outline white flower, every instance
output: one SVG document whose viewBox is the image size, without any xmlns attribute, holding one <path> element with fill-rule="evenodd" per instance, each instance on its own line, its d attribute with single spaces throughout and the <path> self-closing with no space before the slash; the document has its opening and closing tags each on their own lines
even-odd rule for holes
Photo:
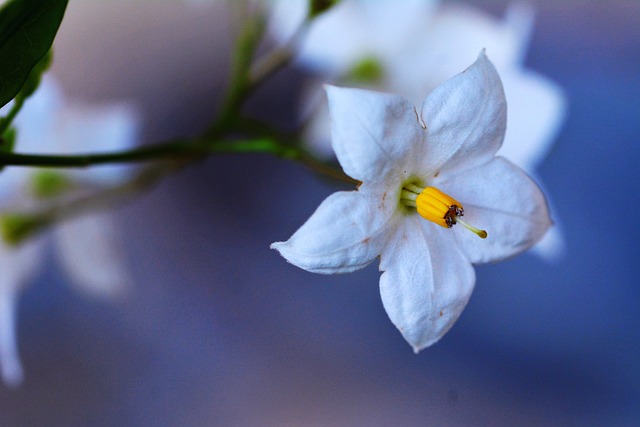
<svg viewBox="0 0 640 427">
<path fill-rule="evenodd" d="M 314 22 L 297 55 L 299 63 L 322 74 L 322 78 L 309 84 L 303 109 L 312 117 L 306 130 L 305 140 L 313 152 L 325 158 L 333 156 L 330 144 L 328 113 L 321 83 L 329 81 L 403 94 L 416 103 L 438 85 L 474 60 L 479 50 L 486 48 L 502 78 L 509 110 L 505 141 L 499 153 L 532 175 L 549 150 L 564 116 L 565 102 L 561 89 L 551 81 L 524 67 L 523 63 L 532 28 L 533 13 L 530 7 L 518 2 L 509 8 L 504 19 L 496 19 L 468 5 L 458 4 L 439 5 L 435 0 L 415 0 L 399 2 L 391 0 L 343 0 L 340 4 Z M 272 33 L 279 39 L 285 39 L 304 16 L 306 2 L 283 0 L 276 2 L 272 15 Z M 564 249 L 564 240 L 555 226 L 535 248 L 538 254 L 549 260 L 558 259 Z M 381 68 L 379 77 L 368 80 L 352 80 L 353 72 L 367 61 L 373 61 Z"/>
<path fill-rule="evenodd" d="M 320 70 L 326 75 L 337 77 L 343 76 L 351 70 L 353 66 L 363 59 L 373 58 L 381 62 L 384 67 L 396 64 L 400 66 L 398 59 L 408 45 L 419 47 L 420 39 L 415 39 L 414 34 L 421 34 L 427 19 L 438 2 L 433 0 L 342 0 L 335 6 L 315 19 L 300 47 L 298 58 L 305 65 Z M 307 14 L 309 0 L 266 0 L 271 6 L 269 31 L 279 40 L 286 40 L 292 36 Z"/>
<path fill-rule="evenodd" d="M 20 153 L 35 153 L 68 154 L 93 151 L 113 151 L 131 148 L 137 139 L 137 117 L 129 106 L 117 104 L 98 106 L 67 102 L 55 82 L 49 78 L 45 78 L 35 94 L 27 100 L 14 123 L 18 133 L 16 147 Z M 59 260 L 71 283 L 87 293 L 95 295 L 114 295 L 122 291 L 130 281 L 119 245 L 117 229 L 110 214 L 104 213 L 93 213 L 86 216 L 64 222 L 51 231 L 50 236 Z M 6 384 L 18 385 L 23 377 L 15 340 L 15 306 L 18 293 L 39 270 L 47 239 L 43 236 L 36 236 L 17 246 L 10 245 L 0 238 L 0 371 Z M 9 213 L 37 211 L 51 203 L 50 198 L 42 198 L 34 194 L 34 183 L 59 179 L 72 184 L 73 188 L 59 197 L 65 197 L 98 186 L 117 183 L 128 177 L 128 167 L 101 166 L 85 170 L 56 171 L 18 167 L 6 167 L 0 174 L 0 217 Z"/>
<path fill-rule="evenodd" d="M 460 315 L 470 296 L 475 280 L 472 264 L 504 259 L 523 251 L 540 239 L 551 224 L 544 196 L 535 184 L 522 170 L 503 158 L 496 156 L 504 137 L 506 118 L 506 103 L 498 73 L 482 52 L 473 65 L 434 90 L 425 101 L 419 115 L 410 101 L 401 96 L 371 92 L 359 89 L 327 88 L 332 121 L 332 139 L 337 158 L 348 175 L 362 182 L 357 191 L 335 193 L 326 199 L 304 225 L 287 241 L 272 244 L 289 262 L 308 271 L 328 274 L 350 272 L 364 267 L 380 256 L 380 290 L 384 306 L 392 321 L 416 352 L 434 343 L 444 335 Z M 470 231 L 459 217 L 463 214 L 465 221 L 488 230 L 488 237 L 481 240 L 482 230 Z"/>
</svg>

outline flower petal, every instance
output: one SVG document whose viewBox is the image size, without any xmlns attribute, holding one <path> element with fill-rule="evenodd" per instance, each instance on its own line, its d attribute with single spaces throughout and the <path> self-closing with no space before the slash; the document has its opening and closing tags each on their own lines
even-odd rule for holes
<svg viewBox="0 0 640 427">
<path fill-rule="evenodd" d="M 462 173 L 442 178 L 434 184 L 443 191 L 460 201 L 464 208 L 464 219 L 472 225 L 486 230 L 489 236 L 485 239 L 481 239 L 461 226 L 455 226 L 451 229 L 460 243 L 464 251 L 472 262 L 476 263 L 500 260 L 517 254 L 527 249 L 541 239 L 552 223 L 545 198 L 538 186 L 519 168 L 503 158 L 497 157 L 490 162 Z"/>
<path fill-rule="evenodd" d="M 424 163 L 421 172 L 425 177 L 446 170 L 469 168 L 487 161 L 494 156 L 502 143 L 504 137 L 506 124 L 506 103 L 501 81 L 493 65 L 482 51 L 475 62 L 466 70 L 437 87 L 427 98 L 422 107 L 421 116 L 427 128 L 427 143 L 424 147 L 422 156 Z"/>
<path fill-rule="evenodd" d="M 556 223 L 545 234 L 531 249 L 533 253 L 550 263 L 554 263 L 558 264 L 565 258 L 567 250 L 562 228 Z"/>
<path fill-rule="evenodd" d="M 414 160 L 416 147 L 423 145 L 426 134 L 418 121 L 414 106 L 403 96 L 379 93 L 365 90 L 326 86 L 332 123 L 332 144 L 337 157 L 345 172 L 353 178 L 371 183 L 379 183 L 390 177 L 397 179 L 397 173 Z"/>
<path fill-rule="evenodd" d="M 11 386 L 17 386 L 22 382 L 23 371 L 18 352 L 16 338 L 16 314 L 17 298 L 22 289 L 37 271 L 40 265 L 44 247 L 42 238 L 33 238 L 16 247 L 6 245 L 0 241 L 0 294 L 0 372 L 6 385 Z"/>
<path fill-rule="evenodd" d="M 48 154 L 57 154 L 56 147 L 52 147 L 51 137 L 55 132 L 57 121 L 57 112 L 65 107 L 65 101 L 62 89 L 54 78 L 45 74 L 39 86 L 32 96 L 27 99 L 13 123 L 17 130 L 16 152 L 32 152 Z"/>
<path fill-rule="evenodd" d="M 335 76 L 346 73 L 357 62 L 367 56 L 375 56 L 381 59 L 395 59 L 398 55 L 397 48 L 402 45 L 425 24 L 436 5 L 436 0 L 387 0 L 365 1 L 341 1 L 328 11 L 315 18 L 309 28 L 298 49 L 297 58 L 306 66 Z M 306 16 L 309 1 L 270 0 L 269 32 L 279 41 L 289 41 Z"/>
<path fill-rule="evenodd" d="M 530 173 L 538 166 L 550 149 L 564 116 L 565 108 L 565 100 L 561 89 L 551 81 L 535 73 L 522 71 L 517 73 L 507 73 L 503 74 L 506 98 L 509 106 L 509 118 L 504 143 L 497 154 L 506 158 Z"/>
<path fill-rule="evenodd" d="M 373 261 L 380 253 L 386 241 L 387 235 L 385 231 L 390 226 L 397 203 L 397 196 L 393 197 L 384 193 L 379 194 L 363 191 L 361 186 L 360 191 L 334 193 L 325 200 L 314 213 L 288 241 L 272 243 L 271 248 L 276 250 L 291 263 L 307 271 L 326 274 L 351 272 L 364 267 Z"/>
<path fill-rule="evenodd" d="M 475 272 L 469 261 L 461 251 L 452 235 L 447 230 L 413 215 L 400 222 L 394 236 L 385 247 L 381 256 L 380 270 L 384 271 L 380 280 L 380 291 L 384 306 L 391 320 L 416 352 L 435 343 L 447 332 L 458 318 L 466 305 L 473 289 L 475 281 Z"/>
<path fill-rule="evenodd" d="M 134 147 L 138 139 L 139 117 L 134 108 L 127 104 L 108 104 L 98 105 L 75 103 L 58 112 L 58 118 L 55 134 L 51 136 L 53 150 L 57 153 L 108 152 L 126 150 Z M 71 171 L 66 172 L 78 178 L 91 181 L 100 184 L 112 184 L 121 182 L 129 178 L 133 166 L 122 165 L 102 165 L 93 167 L 89 170 Z"/>
<path fill-rule="evenodd" d="M 22 383 L 23 377 L 23 368 L 18 353 L 16 335 L 16 318 L 17 290 L 9 291 L 6 289 L 0 289 L 0 370 L 4 383 L 8 386 L 16 386 Z"/>
<path fill-rule="evenodd" d="M 107 213 L 98 213 L 84 216 L 62 223 L 53 230 L 54 234 L 58 258 L 69 276 L 71 283 L 89 294 L 101 296 L 114 296 L 122 292 L 129 287 L 131 280 L 125 267 L 126 263 L 123 251 L 117 239 L 117 230 L 111 215 Z"/>
</svg>

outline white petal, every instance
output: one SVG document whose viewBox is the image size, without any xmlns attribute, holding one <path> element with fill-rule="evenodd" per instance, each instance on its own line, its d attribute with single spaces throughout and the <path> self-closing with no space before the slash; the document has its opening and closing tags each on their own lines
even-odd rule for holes
<svg viewBox="0 0 640 427">
<path fill-rule="evenodd" d="M 505 159 L 498 157 L 488 163 L 456 175 L 444 177 L 433 184 L 460 202 L 464 208 L 464 220 L 477 227 L 486 230 L 489 236 L 485 239 L 481 239 L 458 224 L 450 230 L 455 234 L 465 252 L 471 261 L 476 263 L 500 260 L 517 254 L 527 249 L 541 239 L 552 223 L 549 214 L 545 197 L 537 185 L 522 170 Z"/>
<path fill-rule="evenodd" d="M 90 294 L 100 296 L 114 296 L 120 294 L 129 287 L 131 280 L 127 272 L 125 258 L 118 235 L 117 228 L 111 215 L 107 213 L 101 213 L 84 216 L 62 223 L 53 230 L 58 251 L 57 254 L 72 283 L 82 290 Z"/>
<path fill-rule="evenodd" d="M 386 246 L 381 256 L 380 270 L 384 271 L 380 280 L 380 288 L 383 304 L 391 320 L 416 352 L 438 341 L 451 327 L 458 318 L 466 305 L 473 289 L 475 281 L 475 271 L 448 230 L 423 220 L 414 214 L 398 224 L 396 233 Z"/>
<path fill-rule="evenodd" d="M 432 0 L 380 0 L 372 1 L 342 1 L 330 10 L 316 18 L 311 25 L 299 48 L 298 59 L 306 66 L 334 75 L 344 74 L 363 58 L 375 57 L 382 60 L 396 58 L 398 46 L 404 45 L 409 38 L 427 21 L 431 10 L 436 2 Z M 288 40 L 302 21 L 307 9 L 307 1 L 280 0 L 273 2 L 270 29 L 276 38 L 282 41 Z"/>
<path fill-rule="evenodd" d="M 422 173 L 426 176 L 442 171 L 465 169 L 487 161 L 494 156 L 503 141 L 506 123 L 506 103 L 501 81 L 494 67 L 482 51 L 476 62 L 463 72 L 455 76 L 436 88 L 424 102 L 421 115 L 427 128 L 427 143 L 424 149 L 424 163 Z"/>
<path fill-rule="evenodd" d="M 22 289 L 37 271 L 41 263 L 43 252 L 43 239 L 37 238 L 28 241 L 16 247 L 8 246 L 0 241 L 0 301 L 0 369 L 5 385 L 14 386 L 21 384 L 23 374 L 23 370 L 18 354 L 16 338 L 16 300 Z"/>
<path fill-rule="evenodd" d="M 56 124 L 58 111 L 64 107 L 65 103 L 63 92 L 57 82 L 49 76 L 45 76 L 35 93 L 25 101 L 25 103 L 13 123 L 17 130 L 17 138 L 16 151 L 29 153 L 34 152 L 52 154 L 56 152 L 56 147 L 53 146 L 52 138 Z"/>
<path fill-rule="evenodd" d="M 504 142 L 498 153 L 530 173 L 537 167 L 546 155 L 552 144 L 555 136 L 564 117 L 565 107 L 565 101 L 561 89 L 549 80 L 535 73 L 522 71 L 517 73 L 513 72 L 503 74 L 503 79 L 506 97 L 509 108 L 509 118 Z"/>
<path fill-rule="evenodd" d="M 404 48 L 389 65 L 389 79 L 394 91 L 407 95 L 412 99 L 416 96 L 421 100 L 439 84 L 461 71 L 476 59 L 480 50 L 485 49 L 502 77 L 504 71 L 519 69 L 521 61 L 525 54 L 529 38 L 533 16 L 531 8 L 521 4 L 514 4 L 509 7 L 506 18 L 502 20 L 466 4 L 445 3 L 441 5 L 430 21 L 424 21 L 418 32 L 413 34 Z M 512 108 L 509 104 L 509 115 Z"/>
<path fill-rule="evenodd" d="M 0 205 L 3 209 L 12 208 L 11 203 L 18 193 L 26 192 L 27 191 L 25 187 L 29 184 L 33 171 L 31 168 L 16 166 L 6 166 L 0 172 Z M 24 197 L 24 193 L 20 195 Z"/>
<path fill-rule="evenodd" d="M 306 17 L 308 10 L 308 1 L 276 0 L 267 0 L 267 4 L 269 8 L 268 26 L 267 31 L 271 36 L 282 44 L 289 42 Z"/>
<path fill-rule="evenodd" d="M 558 263 L 562 262 L 567 254 L 567 246 L 561 220 L 554 205 L 553 200 L 548 199 L 550 215 L 554 219 L 554 223 L 544 235 L 531 249 L 532 253 L 540 257 L 550 263 Z M 541 182 L 540 186 L 544 194 L 549 194 L 548 190 Z M 531 175 L 535 182 L 541 181 L 535 175 Z"/>
<path fill-rule="evenodd" d="M 564 236 L 561 228 L 558 224 L 554 224 L 541 239 L 531 249 L 532 252 L 546 261 L 550 263 L 558 264 L 565 258 L 567 250 Z"/>
<path fill-rule="evenodd" d="M 360 191 L 334 193 L 323 202 L 309 219 L 288 241 L 272 243 L 271 248 L 278 250 L 287 261 L 307 271 L 326 274 L 351 272 L 364 267 L 373 261 L 380 253 L 388 237 L 387 232 L 397 207 L 398 196 L 385 193 L 373 193 L 362 191 L 362 186 Z"/>
<path fill-rule="evenodd" d="M 335 154 L 331 145 L 331 122 L 326 92 L 324 89 L 324 83 L 317 79 L 313 79 L 306 84 L 300 99 L 300 116 L 304 124 L 304 142 L 306 147 L 315 155 L 321 159 L 326 160 L 335 159 Z"/>
<path fill-rule="evenodd" d="M 53 140 L 58 153 L 110 152 L 130 149 L 134 147 L 138 138 L 139 118 L 134 108 L 126 104 L 90 105 L 77 103 L 69 106 L 60 112 Z M 120 182 L 128 177 L 133 166 L 127 165 L 103 165 L 84 170 L 77 170 L 69 172 L 79 178 L 102 184 L 111 184 Z"/>
<path fill-rule="evenodd" d="M 5 289 L 0 289 L 0 369 L 4 383 L 8 386 L 17 386 L 22 383 L 23 377 L 23 370 L 18 353 L 16 335 L 16 327 L 15 323 L 16 317 L 17 291 L 12 292 Z"/>
<path fill-rule="evenodd" d="M 44 240 L 42 236 L 37 236 L 24 242 L 17 246 L 8 246 L 0 237 L 0 273 L 0 289 L 6 290 L 8 289 L 17 291 L 22 289 L 29 280 L 38 272 L 44 253 Z"/>
<path fill-rule="evenodd" d="M 414 152 L 423 144 L 426 134 L 420 125 L 413 105 L 404 97 L 358 89 L 342 88 L 327 86 L 327 90 L 332 126 L 332 144 L 337 157 L 345 172 L 353 178 L 370 183 L 380 183 L 387 179 L 399 180 L 397 174 L 408 168 L 412 169 L 411 165 L 415 162 Z"/>
</svg>

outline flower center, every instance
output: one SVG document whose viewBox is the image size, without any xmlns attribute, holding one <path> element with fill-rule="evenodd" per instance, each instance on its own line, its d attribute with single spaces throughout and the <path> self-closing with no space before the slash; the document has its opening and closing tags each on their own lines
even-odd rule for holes
<svg viewBox="0 0 640 427">
<path fill-rule="evenodd" d="M 420 216 L 445 228 L 451 228 L 457 222 L 483 239 L 487 237 L 487 232 L 472 226 L 460 218 L 464 215 L 464 209 L 461 204 L 450 196 L 435 187 L 429 187 L 423 188 L 413 184 L 405 184 L 402 189 L 401 194 L 401 203 L 410 207 L 415 207 Z"/>
</svg>

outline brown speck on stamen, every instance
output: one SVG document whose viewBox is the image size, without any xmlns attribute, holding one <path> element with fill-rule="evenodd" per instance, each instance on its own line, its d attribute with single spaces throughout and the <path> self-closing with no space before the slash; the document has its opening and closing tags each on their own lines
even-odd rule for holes
<svg viewBox="0 0 640 427">
<path fill-rule="evenodd" d="M 464 212 L 462 208 L 461 208 L 456 205 L 452 205 L 447 212 L 444 217 L 445 220 L 448 227 L 451 228 L 456 222 L 455 220 L 457 216 L 463 216 Z"/>
<path fill-rule="evenodd" d="M 441 317 L 443 317 L 443 312 L 444 311 L 440 310 L 439 315 Z"/>
</svg>

